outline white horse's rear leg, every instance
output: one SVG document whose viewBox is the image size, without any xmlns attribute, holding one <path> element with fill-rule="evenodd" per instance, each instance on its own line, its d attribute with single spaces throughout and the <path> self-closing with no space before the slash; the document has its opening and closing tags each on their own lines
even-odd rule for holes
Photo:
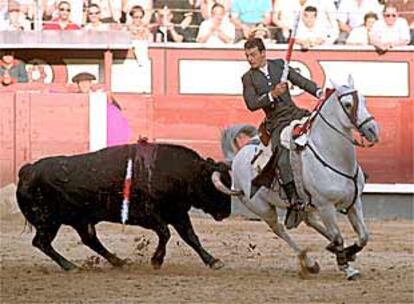
<svg viewBox="0 0 414 304">
<path fill-rule="evenodd" d="M 301 271 L 301 276 L 306 277 L 308 273 L 318 273 L 320 269 L 319 265 L 315 259 L 307 255 L 307 250 L 302 250 L 299 246 L 290 236 L 287 232 L 283 224 L 279 223 L 276 208 L 272 206 L 274 211 L 272 213 L 268 213 L 269 217 L 263 217 L 263 220 L 267 223 L 274 233 L 285 241 L 295 252 L 298 257 L 300 263 Z"/>
<path fill-rule="evenodd" d="M 366 225 L 364 220 L 362 206 L 361 198 L 358 197 L 356 202 L 350 209 L 347 215 L 350 222 L 354 230 L 358 234 L 358 239 L 357 243 L 346 248 L 345 249 L 348 260 L 354 260 L 357 253 L 363 249 L 367 245 L 369 238 L 369 233 Z"/>
<path fill-rule="evenodd" d="M 250 200 L 245 199 L 244 197 L 240 198 L 243 204 L 251 211 L 260 217 L 264 221 L 265 221 L 275 234 L 286 242 L 294 251 L 298 258 L 300 262 L 302 273 L 318 273 L 320 268 L 318 263 L 314 259 L 307 256 L 306 251 L 299 247 L 299 246 L 290 236 L 287 232 L 283 224 L 278 222 L 278 216 L 276 207 L 270 204 L 266 201 L 266 197 L 262 193 L 258 193 L 254 202 Z"/>
</svg>

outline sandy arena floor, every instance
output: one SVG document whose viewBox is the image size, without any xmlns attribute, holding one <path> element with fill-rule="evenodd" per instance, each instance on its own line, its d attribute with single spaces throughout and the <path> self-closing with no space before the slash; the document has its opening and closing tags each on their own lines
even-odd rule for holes
<svg viewBox="0 0 414 304">
<path fill-rule="evenodd" d="M 297 259 L 285 243 L 272 234 L 264 223 L 233 218 L 220 223 L 204 218 L 193 218 L 193 223 L 202 243 L 207 250 L 226 264 L 225 268 L 215 271 L 204 266 L 199 258 L 174 232 L 167 248 L 167 254 L 163 269 L 156 271 L 150 267 L 149 261 L 157 242 L 155 234 L 139 227 L 127 226 L 123 233 L 121 225 L 102 223 L 97 226 L 98 234 L 105 245 L 122 258 L 129 258 L 133 263 L 121 269 L 116 269 L 80 243 L 78 236 L 71 228 L 63 227 L 54 243 L 56 249 L 70 260 L 83 267 L 82 271 L 66 274 L 51 260 L 30 245 L 34 232 L 23 232 L 23 219 L 19 215 L 1 222 L 1 275 L 1 303 L 242 303 L 414 303 L 414 222 L 405 220 L 381 221 L 373 220 L 367 221 L 371 234 L 371 241 L 353 265 L 361 271 L 362 277 L 357 281 L 347 281 L 342 273 L 337 270 L 334 257 L 323 248 L 328 242 L 304 225 L 292 232 L 293 237 L 303 245 L 310 248 L 310 253 L 317 258 L 321 266 L 321 273 L 308 279 L 301 279 L 298 275 Z M 353 243 L 354 236 L 347 222 L 340 222 L 344 230 L 347 244 Z"/>
</svg>

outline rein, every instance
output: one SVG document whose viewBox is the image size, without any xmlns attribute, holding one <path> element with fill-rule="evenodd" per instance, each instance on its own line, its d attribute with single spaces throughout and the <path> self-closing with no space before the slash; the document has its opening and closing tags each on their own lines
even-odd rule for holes
<svg viewBox="0 0 414 304">
<path fill-rule="evenodd" d="M 357 91 L 356 90 L 340 95 L 336 99 L 340 105 L 343 111 L 350 121 L 356 128 L 360 132 L 360 128 L 367 123 L 375 119 L 371 115 L 358 125 L 357 124 L 356 118 L 359 105 L 359 101 Z M 328 99 L 327 97 L 322 103 L 317 105 L 316 115 L 319 115 L 322 119 L 328 126 L 347 140 L 353 145 L 356 146 L 366 148 L 373 147 L 374 143 L 365 144 L 364 139 L 361 135 L 361 140 L 359 141 L 353 138 L 350 138 L 331 123 L 322 115 L 321 110 L 326 103 Z M 344 97 L 349 95 L 352 95 L 354 101 L 354 105 L 352 108 L 351 115 L 347 112 L 340 100 Z"/>
</svg>

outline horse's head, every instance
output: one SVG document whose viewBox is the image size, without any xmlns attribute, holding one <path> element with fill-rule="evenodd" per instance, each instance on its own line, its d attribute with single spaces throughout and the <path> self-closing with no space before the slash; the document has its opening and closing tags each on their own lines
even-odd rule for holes
<svg viewBox="0 0 414 304">
<path fill-rule="evenodd" d="M 375 143 L 379 141 L 379 128 L 377 123 L 374 118 L 367 109 L 365 97 L 358 92 L 354 87 L 354 81 L 351 75 L 348 76 L 348 85 L 338 85 L 332 82 L 336 91 L 337 99 L 343 110 L 346 115 L 343 116 L 342 123 L 350 128 L 354 128 L 371 143 Z"/>
</svg>

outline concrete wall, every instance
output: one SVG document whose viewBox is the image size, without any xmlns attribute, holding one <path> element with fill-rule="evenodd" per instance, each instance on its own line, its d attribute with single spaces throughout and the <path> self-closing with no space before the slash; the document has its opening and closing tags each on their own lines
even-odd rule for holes
<svg viewBox="0 0 414 304">
<path fill-rule="evenodd" d="M 390 219 L 401 218 L 414 220 L 414 194 L 363 194 L 363 203 L 365 218 Z M 254 219 L 259 218 L 240 203 L 233 203 L 232 208 L 232 215 L 240 215 Z"/>
</svg>

